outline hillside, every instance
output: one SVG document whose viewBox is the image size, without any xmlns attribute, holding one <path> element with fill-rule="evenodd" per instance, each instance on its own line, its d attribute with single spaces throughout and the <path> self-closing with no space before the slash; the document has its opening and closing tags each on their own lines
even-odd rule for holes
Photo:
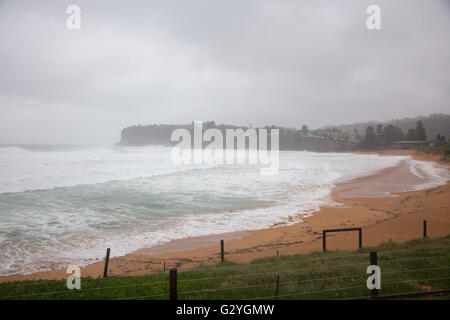
<svg viewBox="0 0 450 320">
<path fill-rule="evenodd" d="M 391 124 L 402 129 L 405 135 L 409 129 L 415 129 L 418 120 L 421 120 L 425 128 L 427 135 L 427 139 L 431 141 L 435 140 L 438 134 L 445 137 L 450 138 L 450 115 L 442 114 L 432 114 L 427 117 L 422 116 L 413 118 L 396 119 L 384 122 L 380 122 L 374 121 L 362 123 L 357 123 L 335 126 L 326 126 L 315 130 L 311 130 L 308 134 L 294 128 L 277 127 L 273 126 L 264 128 L 276 128 L 280 130 L 279 143 L 280 150 L 302 150 L 322 152 L 350 151 L 358 149 L 359 135 L 363 136 L 368 126 L 375 126 L 380 123 L 384 126 Z M 124 128 L 121 133 L 121 140 L 119 145 L 128 146 L 162 145 L 169 146 L 176 144 L 171 141 L 171 134 L 176 129 L 182 128 L 188 130 L 192 136 L 193 130 L 193 123 L 180 125 L 166 124 L 139 125 Z M 249 128 L 224 124 L 217 124 L 213 121 L 205 121 L 203 124 L 203 130 L 214 128 L 219 130 L 225 136 L 226 129 L 242 129 L 245 131 Z M 357 130 L 359 134 L 356 140 L 348 137 L 332 136 L 334 129 L 341 131 L 341 135 L 352 133 Z M 204 141 L 204 146 L 208 144 Z"/>
<path fill-rule="evenodd" d="M 355 149 L 356 143 L 349 141 L 341 141 L 329 139 L 324 139 L 320 137 L 303 136 L 300 131 L 295 129 L 271 126 L 270 128 L 275 128 L 279 129 L 279 146 L 280 150 L 304 150 L 320 152 L 328 152 L 349 151 Z M 169 146 L 176 144 L 171 141 L 171 135 L 174 130 L 181 128 L 188 130 L 193 137 L 193 124 L 178 125 L 164 124 L 154 124 L 150 125 L 141 125 L 124 128 L 121 133 L 121 140 L 119 145 L 126 146 L 162 145 Z M 221 124 L 217 125 L 212 121 L 207 121 L 203 123 L 203 130 L 211 128 L 218 129 L 225 138 L 227 129 L 243 129 L 245 132 L 249 127 L 240 127 L 232 125 Z M 210 143 L 204 141 L 203 145 L 204 147 Z M 268 138 L 268 144 L 270 147 L 270 135 Z M 245 146 L 248 147 L 248 139 Z M 225 140 L 223 147 L 225 147 Z"/>
<path fill-rule="evenodd" d="M 450 138 L 450 115 L 444 114 L 430 114 L 428 117 L 422 116 L 411 118 L 396 119 L 384 122 L 371 121 L 369 122 L 348 124 L 344 125 L 335 126 L 329 125 L 320 129 L 335 128 L 339 130 L 348 132 L 352 132 L 356 129 L 360 134 L 364 134 L 368 126 L 375 126 L 379 123 L 383 124 L 383 126 L 391 124 L 401 128 L 405 134 L 409 129 L 414 129 L 418 120 L 422 121 L 427 133 L 428 140 L 434 140 L 438 134 L 443 135 L 448 138 Z"/>
</svg>

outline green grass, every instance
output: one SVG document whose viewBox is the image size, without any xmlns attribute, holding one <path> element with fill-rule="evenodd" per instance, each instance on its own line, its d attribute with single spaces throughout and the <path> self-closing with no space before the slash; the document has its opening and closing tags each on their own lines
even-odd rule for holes
<svg viewBox="0 0 450 320">
<path fill-rule="evenodd" d="M 450 289 L 450 235 L 439 239 L 420 239 L 401 244 L 395 243 L 387 243 L 374 248 L 367 248 L 353 252 L 346 251 L 320 252 L 258 259 L 248 264 L 240 264 L 229 262 L 212 266 L 204 265 L 194 269 L 178 273 L 178 299 L 240 299 L 265 298 L 272 299 L 275 293 L 275 283 L 276 275 L 280 275 L 279 299 L 337 299 L 369 296 L 369 291 L 366 286 L 367 277 L 366 270 L 369 264 L 369 252 L 376 250 L 378 254 L 378 264 L 381 269 L 381 286 L 380 295 L 444 289 Z M 169 277 L 167 272 L 145 276 L 98 279 L 83 278 L 81 282 L 81 290 L 67 290 L 65 281 L 31 281 L 0 284 L 0 299 L 168 299 L 169 285 Z"/>
<path fill-rule="evenodd" d="M 443 155 L 442 160 L 445 161 L 450 162 L 450 143 L 446 142 L 448 143 L 441 143 L 431 147 L 430 146 L 417 148 L 416 150 L 427 154 L 441 154 Z"/>
</svg>

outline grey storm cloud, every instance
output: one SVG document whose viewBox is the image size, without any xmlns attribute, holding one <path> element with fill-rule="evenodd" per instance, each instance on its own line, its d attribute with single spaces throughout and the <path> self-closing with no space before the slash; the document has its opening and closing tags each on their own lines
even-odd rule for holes
<svg viewBox="0 0 450 320">
<path fill-rule="evenodd" d="M 214 120 L 221 123 L 264 125 L 269 124 L 298 127 L 305 123 L 314 128 L 329 124 L 341 124 L 359 121 L 380 120 L 438 112 L 449 113 L 450 107 L 450 1 L 386 1 L 324 1 L 276 0 L 222 1 L 215 0 L 177 1 L 0 1 L 0 143 L 68 143 L 93 144 L 118 142 L 121 128 L 131 125 L 159 122 L 170 123 L 185 123 L 195 120 Z M 66 8 L 73 3 L 81 8 L 81 30 L 68 30 L 66 26 Z M 381 7 L 381 30 L 371 31 L 366 28 L 367 8 L 371 3 Z"/>
</svg>

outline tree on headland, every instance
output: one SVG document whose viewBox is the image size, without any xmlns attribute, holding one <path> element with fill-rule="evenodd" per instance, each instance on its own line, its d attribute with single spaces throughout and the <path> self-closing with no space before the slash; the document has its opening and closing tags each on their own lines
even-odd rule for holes
<svg viewBox="0 0 450 320">
<path fill-rule="evenodd" d="M 394 125 L 391 124 L 384 127 L 382 134 L 383 141 L 382 142 L 384 146 L 390 146 L 392 142 L 400 140 L 400 135 L 397 129 Z"/>
<path fill-rule="evenodd" d="M 422 141 L 426 141 L 427 139 L 426 133 L 425 129 L 421 120 L 418 120 L 416 126 L 416 136 L 417 140 Z"/>
<path fill-rule="evenodd" d="M 427 139 L 426 133 L 425 129 L 421 120 L 419 120 L 416 125 L 416 129 L 408 129 L 406 140 L 411 141 L 426 141 Z"/>
<path fill-rule="evenodd" d="M 371 126 L 367 126 L 365 136 L 361 143 L 361 148 L 372 149 L 379 148 L 390 147 L 392 142 L 404 140 L 404 134 L 401 128 L 395 126 L 391 124 L 384 127 L 380 124 L 378 124 L 375 129 Z"/>
<path fill-rule="evenodd" d="M 405 139 L 405 136 L 401 128 L 397 127 L 394 127 L 394 140 L 392 141 L 401 141 Z"/>
<path fill-rule="evenodd" d="M 360 141 L 361 139 L 358 129 L 355 128 L 353 131 L 353 135 L 354 134 L 357 141 Z"/>
<path fill-rule="evenodd" d="M 376 141 L 374 128 L 371 126 L 367 126 L 365 136 L 362 142 L 362 146 L 366 148 L 371 149 L 376 147 Z"/>
<path fill-rule="evenodd" d="M 309 134 L 309 130 L 308 126 L 304 124 L 305 125 L 303 125 L 301 130 L 303 135 L 305 136 Z"/>
<path fill-rule="evenodd" d="M 445 136 L 441 136 L 439 133 L 436 138 L 436 141 L 440 143 L 444 143 L 446 142 L 446 138 Z"/>
<path fill-rule="evenodd" d="M 417 139 L 416 130 L 414 129 L 408 129 L 407 135 L 406 136 L 406 140 L 409 141 L 416 141 Z"/>
<path fill-rule="evenodd" d="M 382 134 L 383 129 L 383 125 L 382 124 L 378 124 L 376 127 L 376 135 L 381 136 Z"/>
</svg>

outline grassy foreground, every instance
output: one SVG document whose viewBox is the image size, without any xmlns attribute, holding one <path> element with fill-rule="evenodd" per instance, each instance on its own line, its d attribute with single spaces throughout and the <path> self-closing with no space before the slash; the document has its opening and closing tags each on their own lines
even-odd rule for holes
<svg viewBox="0 0 450 320">
<path fill-rule="evenodd" d="M 380 295 L 384 295 L 444 289 L 450 289 L 450 235 L 439 239 L 420 239 L 401 244 L 395 243 L 386 243 L 374 248 L 367 248 L 352 252 L 337 251 L 324 253 L 320 252 L 258 259 L 248 264 L 240 264 L 229 262 L 212 266 L 204 265 L 188 271 L 178 272 L 178 299 L 274 299 L 276 278 L 279 274 L 279 299 L 341 299 L 370 296 L 369 291 L 366 286 L 368 275 L 365 271 L 369 265 L 369 251 L 378 251 L 378 264 L 381 269 L 381 286 Z M 98 279 L 82 278 L 80 290 L 68 290 L 65 281 L 29 281 L 0 284 L 0 299 L 169 299 L 169 273 L 159 273 L 146 276 Z"/>
</svg>

